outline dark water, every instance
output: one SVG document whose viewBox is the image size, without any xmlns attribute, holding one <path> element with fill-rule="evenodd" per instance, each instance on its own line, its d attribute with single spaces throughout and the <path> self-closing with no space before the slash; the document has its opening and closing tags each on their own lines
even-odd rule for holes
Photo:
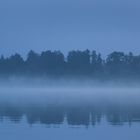
<svg viewBox="0 0 140 140">
<path fill-rule="evenodd" d="M 0 139 L 5 140 L 47 140 L 45 139 L 54 140 L 94 140 L 92 139 L 101 140 L 140 140 L 140 94 L 139 90 L 129 90 L 123 89 L 119 90 L 95 91 L 89 90 L 91 91 L 71 91 L 67 92 L 65 91 L 61 92 L 56 90 L 52 92 L 53 91 L 38 91 L 40 90 L 33 91 L 31 89 L 27 91 L 22 88 L 20 92 L 12 89 L 13 90 L 1 91 L 0 106 Z"/>
</svg>

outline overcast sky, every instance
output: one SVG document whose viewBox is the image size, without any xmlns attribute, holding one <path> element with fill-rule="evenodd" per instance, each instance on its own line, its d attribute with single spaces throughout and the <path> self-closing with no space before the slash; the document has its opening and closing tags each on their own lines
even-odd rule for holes
<svg viewBox="0 0 140 140">
<path fill-rule="evenodd" d="M 140 54 L 140 0 L 0 0 L 0 54 L 10 55 L 17 52 L 25 56 L 28 51 L 32 49 L 38 52 L 49 49 L 54 50 L 60 50 L 65 53 L 70 50 L 75 49 L 79 49 L 83 50 L 85 49 L 96 50 L 104 55 L 105 55 L 115 50 L 128 52 L 131 51 L 137 54 Z"/>
</svg>

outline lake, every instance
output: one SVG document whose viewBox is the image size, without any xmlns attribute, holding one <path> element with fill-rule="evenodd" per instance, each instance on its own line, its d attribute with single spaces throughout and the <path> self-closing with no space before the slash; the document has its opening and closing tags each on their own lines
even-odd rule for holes
<svg viewBox="0 0 140 140">
<path fill-rule="evenodd" d="M 45 139 L 54 140 L 94 140 L 92 139 L 101 140 L 140 140 L 140 88 L 114 88 L 75 88 L 37 88 L 11 87 L 9 88 L 1 88 L 0 93 L 0 138 L 3 140 L 47 140 Z"/>
</svg>

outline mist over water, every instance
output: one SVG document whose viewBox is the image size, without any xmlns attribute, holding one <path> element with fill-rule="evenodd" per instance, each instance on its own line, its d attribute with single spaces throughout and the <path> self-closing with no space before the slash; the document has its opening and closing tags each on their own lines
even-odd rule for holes
<svg viewBox="0 0 140 140">
<path fill-rule="evenodd" d="M 119 101 L 120 102 L 122 101 L 123 103 L 128 102 L 130 103 L 135 102 L 140 98 L 140 92 L 139 81 L 129 81 L 125 80 L 121 81 L 122 80 L 112 81 L 99 81 L 80 78 L 82 79 L 58 79 L 28 78 L 23 78 L 11 77 L 13 78 L 1 79 L 0 82 L 0 93 L 1 99 L 5 98 L 9 99 L 10 96 L 12 99 L 19 97 L 17 98 L 27 98 L 31 101 L 38 100 L 38 101 L 43 99 L 44 101 L 44 97 L 49 98 L 56 99 L 62 102 L 77 101 L 81 101 L 82 102 L 87 100 L 89 103 L 89 99 L 90 101 L 105 100 L 105 101 L 110 100 L 113 102 Z M 18 103 L 18 100 L 13 101 Z M 68 101 L 67 100 L 68 97 Z"/>
<path fill-rule="evenodd" d="M 138 136 L 136 140 L 139 140 L 140 118 L 140 94 L 139 81 L 118 80 L 114 81 L 105 81 L 85 79 L 84 78 L 76 79 L 63 78 L 63 79 L 36 78 L 14 77 L 9 78 L 0 80 L 0 128 L 1 136 L 4 140 L 19 139 L 24 140 L 30 138 L 36 140 L 44 140 L 48 137 L 53 140 L 62 139 L 74 140 L 79 139 L 83 140 L 88 139 L 109 139 L 109 138 L 117 140 L 119 139 L 123 140 L 125 139 L 132 140 L 134 136 Z"/>
<path fill-rule="evenodd" d="M 64 114 L 66 113 L 68 108 L 67 107 L 77 108 L 78 106 L 78 110 L 82 110 L 84 108 L 83 107 L 88 109 L 90 115 L 92 108 L 96 108 L 96 110 L 102 108 L 102 110 L 107 110 L 114 107 L 125 110 L 128 109 L 134 108 L 139 108 L 140 106 L 140 92 L 139 83 L 137 82 L 131 84 L 131 82 L 121 81 L 94 81 L 86 79 L 79 79 L 81 80 L 73 79 L 70 80 L 66 79 L 54 79 L 24 78 L 10 78 L 6 80 L 1 80 L 0 85 L 0 102 L 2 105 L 6 105 L 13 106 L 17 108 L 24 107 L 28 108 L 33 107 L 38 107 L 37 106 L 41 107 L 46 108 L 50 105 L 54 107 L 66 108 L 65 109 Z"/>
</svg>

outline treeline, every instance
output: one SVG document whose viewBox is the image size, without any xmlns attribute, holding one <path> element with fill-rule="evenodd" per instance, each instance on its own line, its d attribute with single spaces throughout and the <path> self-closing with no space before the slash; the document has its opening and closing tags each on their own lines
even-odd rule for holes
<svg viewBox="0 0 140 140">
<path fill-rule="evenodd" d="M 122 52 L 113 52 L 107 56 L 106 60 L 102 58 L 101 54 L 96 52 L 97 51 L 92 51 L 92 52 L 88 50 L 82 51 L 79 50 L 75 51 L 70 51 L 67 56 L 66 58 L 63 53 L 59 51 L 52 51 L 48 50 L 43 52 L 39 54 L 33 51 L 30 51 L 27 56 L 26 60 L 23 59 L 21 55 L 17 54 L 11 56 L 6 58 L 2 55 L 0 59 L 0 74 L 1 76 L 8 75 L 17 75 L 48 76 L 79 76 L 100 77 L 118 77 L 133 76 L 137 77 L 140 76 L 140 55 L 136 56 L 134 55 L 130 52 L 129 54 L 125 54 Z"/>
</svg>

